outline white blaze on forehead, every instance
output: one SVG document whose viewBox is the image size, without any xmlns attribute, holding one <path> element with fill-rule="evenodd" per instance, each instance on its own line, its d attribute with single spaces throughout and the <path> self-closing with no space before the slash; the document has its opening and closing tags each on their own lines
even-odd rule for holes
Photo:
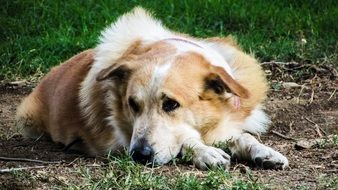
<svg viewBox="0 0 338 190">
<path fill-rule="evenodd" d="M 160 86 L 162 83 L 164 78 L 167 76 L 172 65 L 172 62 L 166 62 L 168 63 L 156 65 L 153 72 L 150 84 L 150 88 L 151 86 L 152 88 Z"/>
<path fill-rule="evenodd" d="M 228 63 L 218 52 L 214 50 L 206 43 L 202 43 L 182 38 L 171 38 L 169 39 L 163 39 L 165 40 L 169 43 L 175 46 L 179 53 L 180 52 L 185 52 L 192 51 L 200 54 L 201 55 L 213 65 L 216 66 L 223 68 L 233 79 L 234 77 L 233 73 Z"/>
</svg>

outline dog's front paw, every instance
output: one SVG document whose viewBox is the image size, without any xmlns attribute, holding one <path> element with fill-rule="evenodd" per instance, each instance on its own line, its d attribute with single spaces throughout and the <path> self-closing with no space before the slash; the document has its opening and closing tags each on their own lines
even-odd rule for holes
<svg viewBox="0 0 338 190">
<path fill-rule="evenodd" d="M 280 153 L 267 146 L 261 144 L 257 144 L 252 146 L 250 152 L 252 158 L 256 165 L 265 169 L 285 169 L 287 166 L 288 168 L 288 159 Z"/>
<path fill-rule="evenodd" d="M 228 170 L 230 166 L 230 156 L 227 154 L 222 150 L 211 146 L 206 146 L 196 147 L 193 149 L 194 153 L 193 158 L 193 162 L 197 168 L 205 170 L 211 167 L 214 167 L 221 166 Z"/>
</svg>

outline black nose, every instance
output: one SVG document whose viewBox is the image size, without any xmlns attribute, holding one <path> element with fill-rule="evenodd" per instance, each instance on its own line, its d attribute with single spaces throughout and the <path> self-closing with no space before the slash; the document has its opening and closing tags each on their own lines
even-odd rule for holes
<svg viewBox="0 0 338 190">
<path fill-rule="evenodd" d="M 153 156 L 154 154 L 153 150 L 150 145 L 149 145 L 145 139 L 141 139 L 136 143 L 135 144 L 131 150 L 131 155 L 134 161 L 139 162 L 143 164 L 145 164 L 152 161 Z"/>
</svg>

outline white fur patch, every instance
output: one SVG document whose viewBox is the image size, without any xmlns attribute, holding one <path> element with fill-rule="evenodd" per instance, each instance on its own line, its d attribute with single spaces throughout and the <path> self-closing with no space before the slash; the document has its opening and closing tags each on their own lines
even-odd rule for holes
<svg viewBox="0 0 338 190">
<path fill-rule="evenodd" d="M 113 64 L 115 60 L 119 58 L 128 47 L 137 40 L 141 40 L 145 44 L 151 43 L 164 39 L 162 38 L 174 37 L 170 30 L 166 29 L 161 23 L 161 22 L 155 19 L 147 12 L 143 8 L 137 7 L 130 12 L 122 16 L 114 23 L 103 31 L 101 35 L 100 42 L 96 49 L 97 51 L 95 61 L 96 59 L 95 67 L 105 68 Z"/>
<path fill-rule="evenodd" d="M 261 106 L 257 106 L 251 113 L 251 114 L 245 121 L 242 129 L 254 134 L 257 134 L 266 132 L 267 128 L 271 121 L 264 111 L 262 110 Z"/>
<path fill-rule="evenodd" d="M 178 39 L 183 39 L 181 40 L 168 39 L 167 41 L 171 44 L 175 46 L 178 51 L 184 53 L 184 52 L 188 52 L 190 51 L 198 53 L 201 55 L 213 65 L 216 66 L 223 68 L 230 76 L 234 78 L 232 70 L 229 65 L 225 58 L 219 53 L 212 48 L 207 43 L 199 42 L 195 40 L 190 39 L 186 39 L 179 37 L 175 38 Z M 231 49 L 229 47 L 229 53 Z M 193 42 L 191 43 L 188 42 Z"/>
<path fill-rule="evenodd" d="M 167 63 L 160 65 L 156 65 L 154 70 L 153 73 L 150 86 L 152 87 L 150 88 L 155 88 L 161 85 L 163 81 L 163 80 L 168 74 L 172 64 L 171 62 L 167 62 Z"/>
<path fill-rule="evenodd" d="M 268 117 L 264 112 L 261 107 L 262 106 L 258 106 L 252 111 L 250 116 L 246 118 L 244 122 L 236 122 L 234 121 L 226 115 L 225 115 L 216 128 L 208 133 L 208 137 L 207 135 L 204 140 L 205 140 L 206 144 L 210 145 L 216 142 L 221 141 L 228 140 L 232 138 L 237 138 L 245 131 L 249 132 L 253 134 L 258 134 L 266 132 L 268 126 L 270 122 L 269 118 Z"/>
</svg>

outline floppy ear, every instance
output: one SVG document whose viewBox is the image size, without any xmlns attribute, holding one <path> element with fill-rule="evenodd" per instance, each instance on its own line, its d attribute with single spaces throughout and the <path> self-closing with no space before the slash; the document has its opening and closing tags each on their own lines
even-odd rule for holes
<svg viewBox="0 0 338 190">
<path fill-rule="evenodd" d="M 228 74 L 224 70 L 223 68 L 218 67 L 214 67 L 214 71 L 208 75 L 205 79 L 205 86 L 207 90 L 211 90 L 215 93 L 227 99 L 232 98 L 230 100 L 235 108 L 235 109 L 239 109 L 241 106 L 241 99 L 239 98 L 247 98 L 249 97 L 249 93 L 247 89 L 246 89 L 236 81 Z"/>
<path fill-rule="evenodd" d="M 229 75 L 223 68 L 216 66 L 212 66 L 212 73 L 207 77 L 206 81 L 208 86 L 214 90 L 217 94 L 221 94 L 225 92 L 231 93 L 241 98 L 247 98 L 249 97 L 249 93 L 247 89 L 245 88 Z"/>
<path fill-rule="evenodd" d="M 98 74 L 96 78 L 97 81 L 102 81 L 108 79 L 116 80 L 117 81 L 121 82 L 129 78 L 129 77 L 131 73 L 133 71 L 126 66 L 124 65 L 117 65 L 115 64 L 105 69 L 101 70 Z"/>
<path fill-rule="evenodd" d="M 217 66 L 212 66 L 211 69 L 212 74 L 207 77 L 207 83 L 216 93 L 221 94 L 225 92 L 231 93 L 241 98 L 249 98 L 249 93 L 247 89 L 246 89 L 240 84 L 221 67 Z M 239 50 L 239 48 L 236 43 L 234 39 L 230 36 L 224 38 L 220 38 L 216 37 L 212 38 L 209 38 L 205 40 L 208 46 L 220 54 L 226 62 L 230 64 L 234 61 L 235 57 L 235 52 Z M 215 75 L 216 77 L 217 80 L 215 80 Z"/>
</svg>

